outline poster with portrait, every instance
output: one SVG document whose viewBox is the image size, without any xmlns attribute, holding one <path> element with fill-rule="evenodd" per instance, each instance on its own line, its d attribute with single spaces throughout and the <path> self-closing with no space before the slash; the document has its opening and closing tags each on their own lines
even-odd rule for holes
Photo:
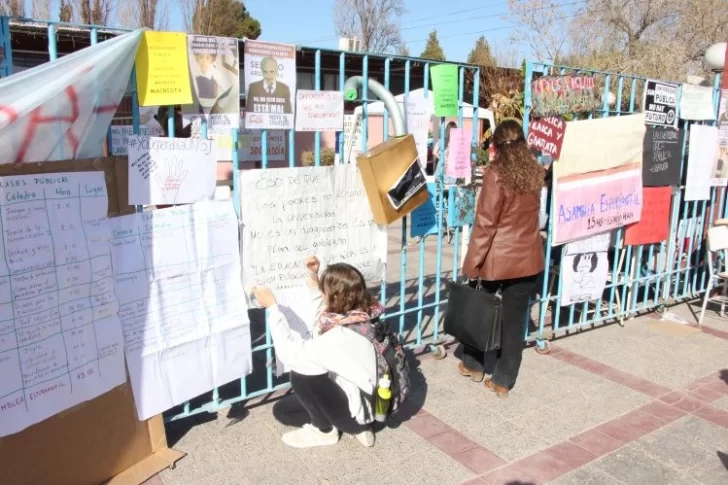
<svg viewBox="0 0 728 485">
<path fill-rule="evenodd" d="M 209 139 L 215 135 L 230 135 L 230 129 L 239 128 L 240 94 L 238 39 L 197 35 L 188 35 L 187 40 L 189 70 L 193 96 L 193 104 L 183 106 L 185 121 L 193 124 L 193 132 L 199 133 L 204 119 Z"/>
<path fill-rule="evenodd" d="M 601 299 L 606 285 L 609 262 L 608 263 L 609 231 L 565 245 L 561 268 L 562 291 L 561 306 L 567 306 L 572 304 Z"/>
<path fill-rule="evenodd" d="M 245 125 L 249 129 L 292 129 L 294 125 L 294 113 L 296 85 L 296 49 L 295 45 L 273 43 L 254 41 L 246 41 L 244 49 L 246 94 Z"/>
</svg>

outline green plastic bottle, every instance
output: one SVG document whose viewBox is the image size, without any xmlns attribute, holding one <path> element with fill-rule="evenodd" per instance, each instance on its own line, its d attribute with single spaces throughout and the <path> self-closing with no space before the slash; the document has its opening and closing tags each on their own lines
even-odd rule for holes
<svg viewBox="0 0 728 485">
<path fill-rule="evenodd" d="M 388 416 L 391 402 L 392 394 L 390 387 L 391 383 L 389 376 L 385 374 L 380 379 L 378 383 L 377 396 L 375 404 L 375 420 L 379 422 L 385 422 Z"/>
</svg>

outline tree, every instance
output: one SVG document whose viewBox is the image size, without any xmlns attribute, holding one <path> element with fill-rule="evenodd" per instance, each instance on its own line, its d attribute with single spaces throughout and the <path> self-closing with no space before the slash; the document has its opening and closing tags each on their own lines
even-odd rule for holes
<svg viewBox="0 0 728 485">
<path fill-rule="evenodd" d="M 405 12 L 404 0 L 337 0 L 334 6 L 334 21 L 337 34 L 342 37 L 356 37 L 360 40 L 362 52 L 382 53 L 401 47 L 402 41 L 398 20 Z"/>
<path fill-rule="evenodd" d="M 21 17 L 25 15 L 25 0 L 0 0 L 0 15 L 9 16 L 17 16 Z"/>
<path fill-rule="evenodd" d="M 435 28 L 429 35 L 424 49 L 420 56 L 421 58 L 442 61 L 446 60 L 445 54 L 440 44 L 437 34 L 437 30 Z"/>
<path fill-rule="evenodd" d="M 60 0 L 59 7 L 59 20 L 62 22 L 72 22 L 73 18 L 73 7 L 70 2 L 70 0 Z"/>
<path fill-rule="evenodd" d="M 483 66 L 495 66 L 497 63 L 491 51 L 490 46 L 484 35 L 481 35 L 476 41 L 475 45 L 468 56 L 467 63 Z"/>
<path fill-rule="evenodd" d="M 95 25 L 108 25 L 111 19 L 111 15 L 113 8 L 113 0 L 76 0 L 76 4 L 73 10 L 74 14 L 79 15 L 80 22 L 84 24 Z"/>
<path fill-rule="evenodd" d="M 400 56 L 405 56 L 409 57 L 410 56 L 410 52 L 408 48 L 405 44 L 402 44 L 399 48 L 397 52 Z"/>
<path fill-rule="evenodd" d="M 195 34 L 220 36 L 224 37 L 256 39 L 262 34 L 260 22 L 251 16 L 242 1 L 234 0 L 189 0 L 183 6 L 183 10 L 188 21 L 188 31 Z"/>
<path fill-rule="evenodd" d="M 121 26 L 132 28 L 144 28 L 164 30 L 169 22 L 169 3 L 164 0 L 126 0 L 122 5 L 118 13 L 118 21 Z"/>
<path fill-rule="evenodd" d="M 568 40 L 573 34 L 569 29 L 568 19 L 570 14 L 575 15 L 579 14 L 580 2 L 566 2 L 567 8 L 555 0 L 507 0 L 510 13 L 510 18 L 517 26 L 513 34 L 513 40 L 528 44 L 531 50 L 538 60 L 547 61 L 553 61 L 562 55 Z M 578 3 L 578 6 L 573 6 L 574 3 Z"/>
</svg>

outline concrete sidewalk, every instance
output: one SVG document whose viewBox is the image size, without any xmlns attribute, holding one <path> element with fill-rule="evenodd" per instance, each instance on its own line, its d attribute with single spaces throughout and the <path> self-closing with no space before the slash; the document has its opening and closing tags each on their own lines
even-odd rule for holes
<svg viewBox="0 0 728 485">
<path fill-rule="evenodd" d="M 286 448 L 279 439 L 285 428 L 274 419 L 271 404 L 231 410 L 227 415 L 200 416 L 168 425 L 169 445 L 189 455 L 149 484 L 392 484 L 447 483 L 531 485 L 549 483 L 562 485 L 611 484 L 667 485 L 728 484 L 728 322 L 709 311 L 701 332 L 675 337 L 662 332 L 657 315 L 646 315 L 627 322 L 625 327 L 610 325 L 556 340 L 551 354 L 544 357 L 526 349 L 520 379 L 509 399 L 502 400 L 457 374 L 455 357 L 437 361 L 425 355 L 418 361 L 418 384 L 408 418 L 378 433 L 376 447 L 367 450 L 345 436 L 337 446 L 303 451 Z M 669 310 L 692 322 L 691 307 L 682 304 Z"/>
</svg>

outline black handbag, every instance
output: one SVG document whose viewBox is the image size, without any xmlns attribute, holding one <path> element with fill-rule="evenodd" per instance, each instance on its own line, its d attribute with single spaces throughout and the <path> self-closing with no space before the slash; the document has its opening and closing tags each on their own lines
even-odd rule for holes
<svg viewBox="0 0 728 485">
<path fill-rule="evenodd" d="M 448 281 L 448 304 L 445 312 L 444 331 L 466 345 L 485 352 L 499 349 L 501 344 L 502 318 L 502 299 L 500 294 L 495 294 L 483 291 L 479 284 L 475 287 L 453 281 Z"/>
</svg>

